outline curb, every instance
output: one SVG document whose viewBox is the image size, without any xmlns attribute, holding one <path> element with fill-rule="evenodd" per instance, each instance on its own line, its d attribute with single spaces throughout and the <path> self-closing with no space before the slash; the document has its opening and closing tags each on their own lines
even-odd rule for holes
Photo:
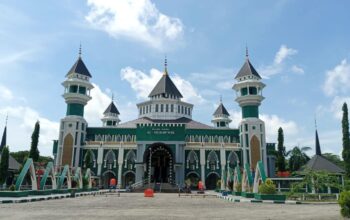
<svg viewBox="0 0 350 220">
<path fill-rule="evenodd" d="M 217 198 L 223 199 L 229 201 L 229 202 L 238 203 L 259 203 L 276 204 L 304 204 L 299 201 L 285 200 L 287 201 L 271 200 L 265 200 L 249 199 L 245 198 L 243 199 L 227 196 L 217 195 Z"/>
<path fill-rule="evenodd" d="M 19 203 L 34 202 L 48 200 L 53 200 L 67 198 L 71 198 L 71 194 L 69 193 L 67 194 L 54 194 L 46 196 L 38 196 L 30 198 L 15 198 L 11 199 L 7 198 L 3 200 L 2 201 L 0 197 L 0 204 Z M 105 191 L 101 191 L 85 192 L 75 193 L 75 197 L 81 197 L 91 195 L 99 195 L 104 194 L 108 192 L 108 190 L 103 190 Z"/>
</svg>

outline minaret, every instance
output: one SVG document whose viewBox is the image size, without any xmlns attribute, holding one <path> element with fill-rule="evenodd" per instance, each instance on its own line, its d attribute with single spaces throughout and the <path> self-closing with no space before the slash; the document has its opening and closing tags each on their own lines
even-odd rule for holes
<svg viewBox="0 0 350 220">
<path fill-rule="evenodd" d="M 243 153 L 243 164 L 248 163 L 251 165 L 252 169 L 254 169 L 258 161 L 262 160 L 265 166 L 265 171 L 267 167 L 266 158 L 265 124 L 259 117 L 259 107 L 264 98 L 262 94 L 262 91 L 265 86 L 265 84 L 261 82 L 261 77 L 250 62 L 248 52 L 248 48 L 246 51 L 246 59 L 242 67 L 235 78 L 236 82 L 233 87 L 238 97 L 234 100 L 238 103 L 242 110 L 242 120 L 239 125 L 240 135 L 240 141 Z"/>
<path fill-rule="evenodd" d="M 216 110 L 215 111 L 213 115 L 213 118 L 211 122 L 212 122 L 215 127 L 220 128 L 229 128 L 229 124 L 232 120 L 228 117 L 230 116 L 227 110 L 224 106 L 222 102 L 222 98 L 220 96 L 220 103 Z"/>
<path fill-rule="evenodd" d="M 113 97 L 112 95 L 112 100 L 110 104 L 104 112 L 104 116 L 101 120 L 103 124 L 103 127 L 114 127 L 118 125 L 120 121 L 119 116 L 120 114 L 117 108 L 114 103 Z"/>
<path fill-rule="evenodd" d="M 86 134 L 87 123 L 84 117 L 84 108 L 88 101 L 91 100 L 90 92 L 93 86 L 90 82 L 91 75 L 84 63 L 81 56 L 81 47 L 80 45 L 78 59 L 66 75 L 66 80 L 61 84 L 65 87 L 63 97 L 67 104 L 66 117 L 61 120 L 60 128 L 59 143 L 56 164 L 58 166 L 62 166 L 67 164 L 73 167 L 78 167 L 79 165 L 80 149 L 84 142 Z"/>
</svg>

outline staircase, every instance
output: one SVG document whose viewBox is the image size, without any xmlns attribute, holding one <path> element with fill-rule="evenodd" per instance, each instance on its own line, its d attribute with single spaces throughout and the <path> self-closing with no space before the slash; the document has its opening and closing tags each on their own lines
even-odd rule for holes
<svg viewBox="0 0 350 220">
<path fill-rule="evenodd" d="M 145 189 L 150 188 L 154 189 L 156 193 L 157 192 L 174 193 L 178 193 L 178 186 L 174 184 L 166 183 L 160 183 L 160 185 L 159 185 L 155 183 L 154 182 L 149 184 L 148 181 L 149 180 L 144 180 L 131 185 L 132 192 L 143 192 Z"/>
</svg>

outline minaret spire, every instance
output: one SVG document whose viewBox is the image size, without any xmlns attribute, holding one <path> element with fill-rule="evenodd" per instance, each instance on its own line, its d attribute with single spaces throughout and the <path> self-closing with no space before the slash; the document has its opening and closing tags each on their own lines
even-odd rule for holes
<svg viewBox="0 0 350 220">
<path fill-rule="evenodd" d="M 220 95 L 220 104 L 222 104 L 222 95 Z"/>
<path fill-rule="evenodd" d="M 167 75 L 168 75 L 167 64 L 167 57 L 165 54 L 164 68 L 164 73 L 162 74 Z"/>
<path fill-rule="evenodd" d="M 82 46 L 80 42 L 79 51 L 79 58 L 81 58 L 82 52 Z"/>
<path fill-rule="evenodd" d="M 249 59 L 249 55 L 248 46 L 246 44 L 246 59 Z"/>
</svg>

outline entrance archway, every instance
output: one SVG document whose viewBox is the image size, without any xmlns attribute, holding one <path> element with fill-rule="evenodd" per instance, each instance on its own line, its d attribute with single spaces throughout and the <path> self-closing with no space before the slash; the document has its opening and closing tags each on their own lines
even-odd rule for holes
<svg viewBox="0 0 350 220">
<path fill-rule="evenodd" d="M 212 190 L 216 189 L 218 180 L 220 179 L 219 175 L 215 172 L 213 172 L 209 174 L 206 179 L 205 186 L 206 184 L 206 189 L 211 190 Z"/>
<path fill-rule="evenodd" d="M 199 180 L 200 182 L 200 177 L 198 173 L 194 172 L 191 172 L 187 174 L 186 177 L 186 182 L 188 179 L 191 183 L 191 188 L 193 189 L 197 189 L 198 185 Z"/>
<path fill-rule="evenodd" d="M 146 170 L 145 177 L 151 180 L 151 182 L 172 183 L 173 183 L 173 157 L 172 153 L 170 149 L 167 145 L 160 143 L 156 143 L 154 144 L 153 144 L 145 151 L 144 156 L 144 162 L 146 165 Z"/>
<path fill-rule="evenodd" d="M 135 173 L 131 171 L 128 171 L 128 172 L 124 174 L 123 183 L 124 188 L 127 188 L 125 187 L 130 186 L 135 183 Z"/>
<path fill-rule="evenodd" d="M 102 183 L 104 187 L 105 188 L 109 188 L 110 186 L 110 180 L 113 178 L 117 179 L 116 178 L 116 177 L 115 173 L 112 171 L 109 170 L 103 173 Z M 119 184 L 118 182 L 117 184 Z"/>
</svg>

